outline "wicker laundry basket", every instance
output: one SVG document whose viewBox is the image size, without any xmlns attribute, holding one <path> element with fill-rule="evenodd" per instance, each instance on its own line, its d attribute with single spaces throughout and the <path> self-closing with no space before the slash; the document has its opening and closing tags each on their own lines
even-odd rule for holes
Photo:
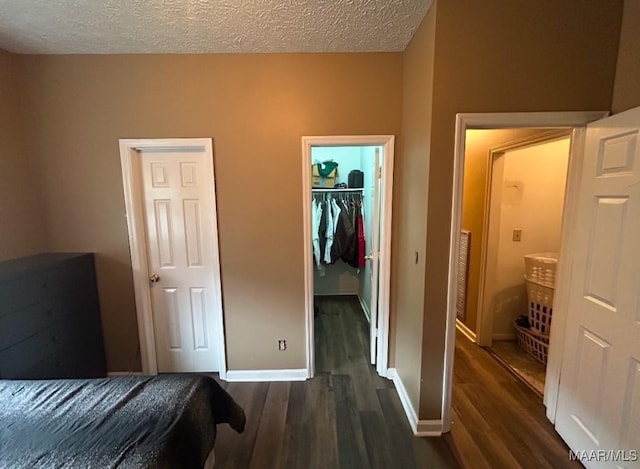
<svg viewBox="0 0 640 469">
<path fill-rule="evenodd" d="M 553 309 L 554 291 L 558 254 L 554 252 L 541 252 L 524 256 L 525 270 L 525 279 L 528 301 L 528 310 L 529 322 L 532 330 L 542 335 L 548 336 L 550 333 Z"/>
<path fill-rule="evenodd" d="M 549 343 L 548 337 L 537 333 L 534 331 L 521 326 L 514 322 L 514 327 L 516 331 L 516 334 L 519 345 L 530 355 L 542 364 L 546 366 L 547 362 Z"/>
<path fill-rule="evenodd" d="M 542 335 L 549 336 L 551 327 L 553 310 L 554 288 L 534 282 L 525 278 L 525 282 L 527 291 L 528 305 L 528 315 L 531 328 L 538 333 Z"/>
<path fill-rule="evenodd" d="M 542 252 L 540 253 L 529 254 L 524 256 L 525 268 L 525 278 L 531 281 L 550 287 L 555 287 L 556 270 L 558 257 L 558 253 L 552 252 Z"/>
</svg>

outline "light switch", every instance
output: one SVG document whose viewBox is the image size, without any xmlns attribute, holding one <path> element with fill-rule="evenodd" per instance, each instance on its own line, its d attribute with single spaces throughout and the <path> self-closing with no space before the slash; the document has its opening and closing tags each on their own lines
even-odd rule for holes
<svg viewBox="0 0 640 469">
<path fill-rule="evenodd" d="M 520 242 L 522 239 L 522 230 L 520 229 L 514 229 L 513 231 L 513 235 L 512 240 L 515 242 Z"/>
</svg>

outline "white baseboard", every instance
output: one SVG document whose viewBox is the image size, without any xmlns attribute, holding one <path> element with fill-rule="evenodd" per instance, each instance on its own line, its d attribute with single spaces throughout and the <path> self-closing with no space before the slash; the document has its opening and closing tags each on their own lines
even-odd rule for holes
<svg viewBox="0 0 640 469">
<path fill-rule="evenodd" d="M 227 370 L 226 377 L 226 381 L 231 382 L 262 382 L 285 381 L 304 381 L 309 378 L 307 369 L 276 369 L 274 370 Z"/>
<path fill-rule="evenodd" d="M 362 309 L 368 322 L 370 323 L 371 321 L 371 314 L 369 309 L 366 303 L 362 298 L 360 295 L 357 295 L 359 301 Z"/>
<path fill-rule="evenodd" d="M 459 331 L 466 337 L 474 343 L 476 343 L 477 342 L 477 338 L 476 333 L 471 330 L 468 326 L 458 319 L 456 319 L 456 329 Z"/>
<path fill-rule="evenodd" d="M 119 372 L 108 372 L 107 375 L 108 377 L 129 376 L 140 376 L 144 375 L 144 373 L 139 371 L 121 371 Z"/>
<path fill-rule="evenodd" d="M 410 400 L 405 387 L 395 368 L 391 368 L 387 370 L 387 377 L 393 380 L 395 386 L 404 410 L 409 422 L 410 427 L 414 434 L 415 435 L 420 437 L 441 436 L 443 428 L 442 420 L 418 420 L 417 414 Z"/>
<path fill-rule="evenodd" d="M 438 437 L 442 436 L 443 432 L 443 420 L 419 420 L 417 426 L 417 431 L 414 432 L 415 435 L 419 437 Z"/>
</svg>

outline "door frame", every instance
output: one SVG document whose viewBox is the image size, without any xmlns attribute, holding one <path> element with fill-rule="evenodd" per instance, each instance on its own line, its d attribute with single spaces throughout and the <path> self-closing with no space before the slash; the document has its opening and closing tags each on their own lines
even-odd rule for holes
<svg viewBox="0 0 640 469">
<path fill-rule="evenodd" d="M 381 170 L 381 190 L 382 194 L 380 219 L 379 260 L 380 267 L 379 272 L 377 336 L 376 370 L 380 376 L 387 377 L 389 346 L 389 318 L 391 262 L 391 232 L 393 185 L 394 149 L 395 135 L 357 135 L 353 136 L 302 136 L 302 180 L 304 269 L 306 338 L 306 363 L 308 378 L 313 377 L 315 372 L 314 316 L 313 299 L 313 260 L 311 236 L 311 216 L 312 188 L 310 167 L 312 146 L 383 146 L 383 160 Z"/>
<path fill-rule="evenodd" d="M 171 138 L 169 139 L 120 139 L 119 143 L 124 195 L 132 268 L 142 369 L 142 373 L 154 375 L 158 373 L 153 319 L 146 244 L 144 206 L 142 194 L 141 169 L 138 156 L 141 150 L 178 151 L 193 151 L 204 152 L 214 196 L 212 207 L 213 236 L 212 245 L 214 259 L 212 261 L 216 280 L 212 286 L 218 293 L 215 300 L 214 316 L 218 331 L 217 342 L 219 377 L 226 380 L 226 359 L 225 340 L 221 290 L 221 285 L 215 179 L 213 159 L 213 146 L 211 138 Z"/>
<path fill-rule="evenodd" d="M 565 206 L 561 234 L 561 250 L 557 278 L 557 294 L 554 299 L 554 309 L 557 311 L 567 307 L 568 294 L 569 271 L 573 254 L 572 247 L 566 242 L 574 224 L 576 205 L 573 196 L 578 188 L 584 142 L 586 124 L 609 115 L 607 111 L 578 111 L 572 112 L 471 113 L 460 113 L 456 115 L 455 130 L 453 181 L 449 251 L 447 306 L 446 320 L 442 410 L 443 432 L 448 432 L 451 427 L 451 409 L 456 326 L 457 262 L 459 247 L 459 232 L 461 228 L 464 165 L 466 130 L 473 129 L 541 128 L 554 129 L 572 129 L 570 152 L 565 197 Z M 566 316 L 562 316 L 554 321 L 554 328 L 551 334 L 544 397 L 544 403 L 547 407 L 547 417 L 554 423 L 556 413 Z"/>
<path fill-rule="evenodd" d="M 490 235 L 495 227 L 496 219 L 500 215 L 491 209 L 494 195 L 493 185 L 496 181 L 494 174 L 494 162 L 507 152 L 547 143 L 557 140 L 572 137 L 570 129 L 552 129 L 538 134 L 523 138 L 504 144 L 497 145 L 489 148 L 489 156 L 487 166 L 486 188 L 484 198 L 485 213 L 483 219 L 483 229 L 481 235 L 480 272 L 478 287 L 475 341 L 479 346 L 491 346 L 493 339 L 492 321 L 493 313 L 487 303 L 487 292 L 491 283 L 488 271 L 496 265 L 498 253 L 497 241 Z"/>
</svg>

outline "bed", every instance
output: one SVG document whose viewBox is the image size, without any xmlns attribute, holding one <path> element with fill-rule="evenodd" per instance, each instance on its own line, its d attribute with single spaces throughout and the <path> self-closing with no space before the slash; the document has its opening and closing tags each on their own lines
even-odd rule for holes
<svg viewBox="0 0 640 469">
<path fill-rule="evenodd" d="M 244 412 L 217 382 L 209 376 L 172 374 L 153 376 L 133 376 L 93 379 L 22 380 L 0 380 L 0 468 L 105 468 L 109 467 L 130 468 L 179 468 L 183 469 L 213 467 L 213 449 L 217 424 L 227 423 L 238 432 L 242 432 L 245 424 Z"/>
</svg>

